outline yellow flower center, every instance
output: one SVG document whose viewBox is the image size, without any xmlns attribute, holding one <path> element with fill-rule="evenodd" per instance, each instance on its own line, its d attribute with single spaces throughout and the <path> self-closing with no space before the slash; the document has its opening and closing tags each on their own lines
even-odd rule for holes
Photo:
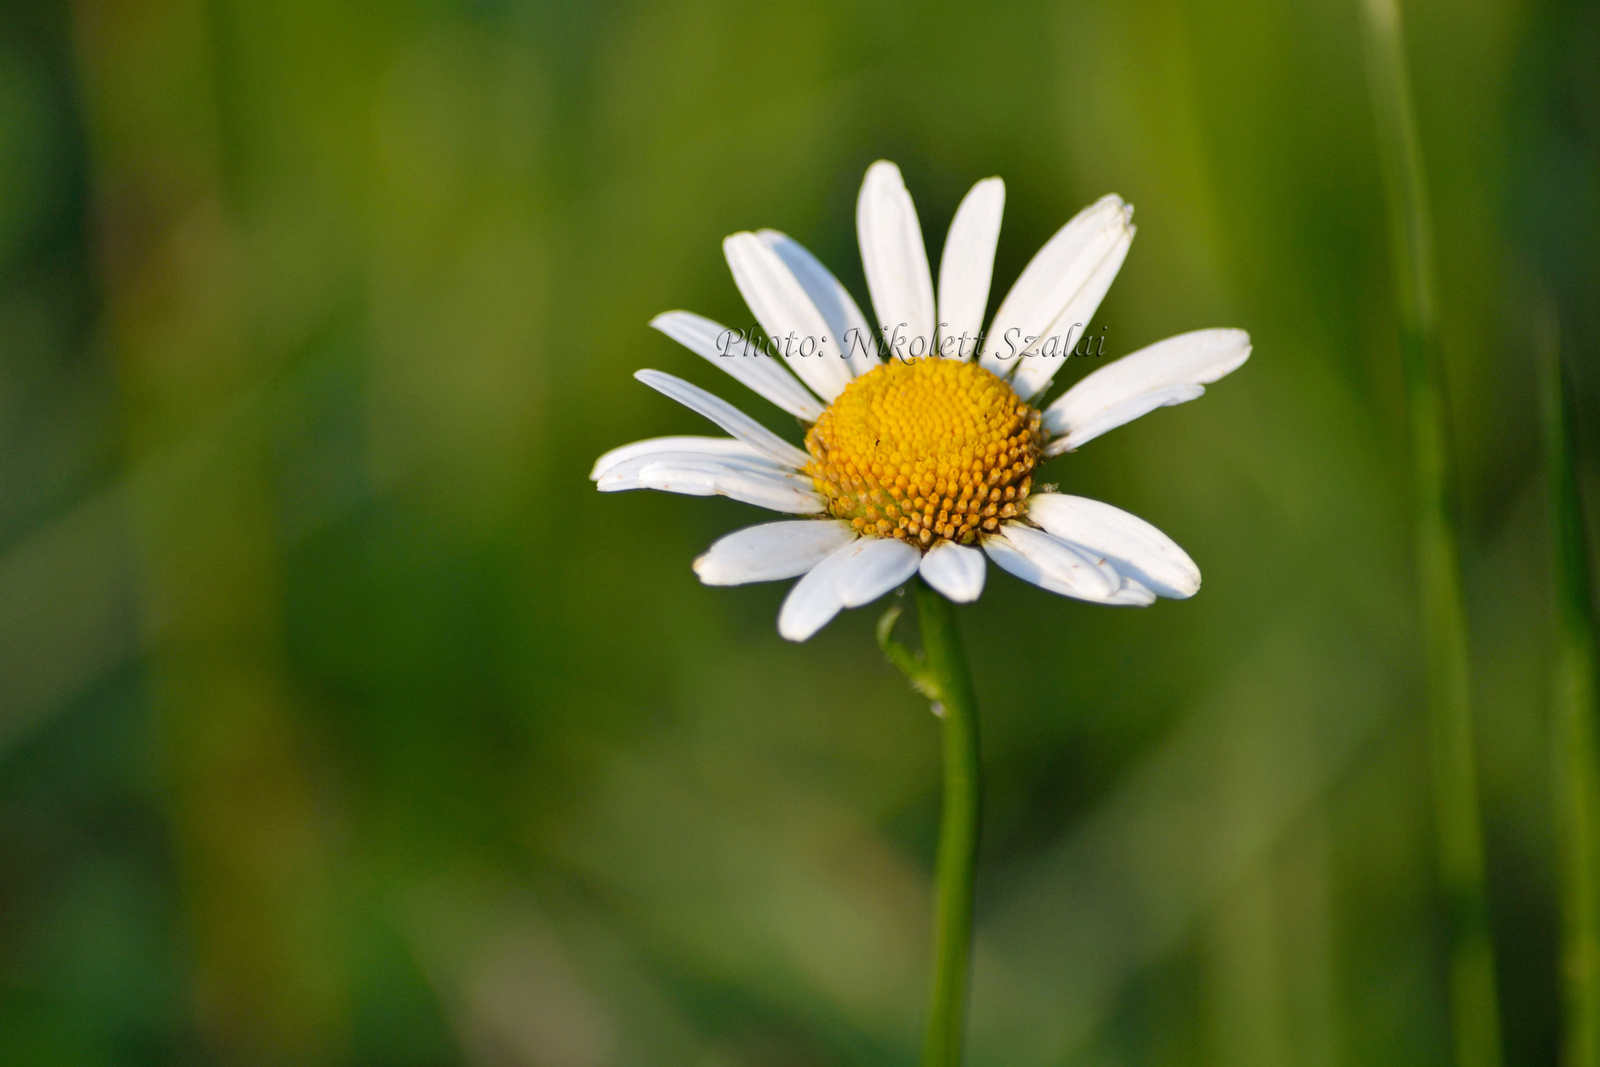
<svg viewBox="0 0 1600 1067">
<path fill-rule="evenodd" d="M 905 362 L 892 360 L 853 380 L 822 414 L 805 438 L 811 460 L 806 469 L 834 517 L 849 520 L 859 532 L 903 539 L 926 548 L 939 538 L 966 544 L 1022 512 L 1043 441 L 1040 412 L 1022 401 L 1004 381 L 974 363 L 930 357 Z"/>
</svg>

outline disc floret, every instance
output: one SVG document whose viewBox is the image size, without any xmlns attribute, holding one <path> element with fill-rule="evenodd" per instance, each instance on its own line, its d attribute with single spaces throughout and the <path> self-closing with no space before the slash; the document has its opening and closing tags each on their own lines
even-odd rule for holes
<svg viewBox="0 0 1600 1067">
<path fill-rule="evenodd" d="M 926 549 L 940 539 L 968 545 L 1006 520 L 1022 514 L 1043 442 L 1040 412 L 1022 401 L 1007 383 L 975 363 L 929 357 L 906 361 L 892 360 L 855 379 L 828 407 L 805 437 L 811 461 L 805 468 L 835 518 L 848 520 L 859 533 L 902 539 Z"/>
</svg>

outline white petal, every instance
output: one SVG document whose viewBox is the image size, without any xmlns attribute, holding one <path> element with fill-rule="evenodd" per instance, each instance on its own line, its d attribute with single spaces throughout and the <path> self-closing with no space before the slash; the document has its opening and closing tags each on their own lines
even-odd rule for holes
<svg viewBox="0 0 1600 1067">
<path fill-rule="evenodd" d="M 842 605 L 848 608 L 858 607 L 869 603 L 905 582 L 917 573 L 922 553 L 907 542 L 893 538 L 864 538 L 859 550 L 842 561 L 833 579 Z"/>
<path fill-rule="evenodd" d="M 652 465 L 742 472 L 768 476 L 781 480 L 793 478 L 792 484 L 812 488 L 813 484 L 808 477 L 781 466 L 769 456 L 752 450 L 753 455 L 729 454 L 712 454 L 695 450 L 680 451 L 654 450 L 644 451 L 611 464 L 595 479 L 602 492 L 646 487 L 638 483 L 640 472 Z"/>
<path fill-rule="evenodd" d="M 904 343 L 892 347 L 891 355 L 928 354 L 934 341 L 936 311 L 930 270 L 916 209 L 897 166 L 882 159 L 868 168 L 858 199 L 857 212 L 858 237 L 865 275 L 878 322 L 886 338 L 893 337 L 897 329 Z"/>
<path fill-rule="evenodd" d="M 1135 579 L 1125 577 L 1121 589 L 1103 602 L 1112 606 L 1148 606 L 1157 600 L 1157 594 Z"/>
<path fill-rule="evenodd" d="M 941 339 L 940 353 L 950 358 L 970 358 L 976 351 L 990 289 L 994 257 L 1001 225 L 1005 196 L 1004 183 L 999 177 L 979 181 L 963 199 L 953 218 L 941 256 L 938 290 L 938 310 Z M 962 336 L 970 336 L 972 341 L 961 343 Z"/>
<path fill-rule="evenodd" d="M 741 232 L 724 239 L 724 253 L 735 281 L 751 311 L 779 348 L 788 366 L 820 397 L 831 402 L 854 377 L 843 355 L 840 338 L 834 336 L 825 318 L 794 274 L 776 252 L 753 233 Z"/>
<path fill-rule="evenodd" d="M 1069 424 L 1071 433 L 1048 442 L 1043 451 L 1044 458 L 1052 458 L 1072 450 L 1112 429 L 1143 416 L 1160 407 L 1177 405 L 1195 399 L 1204 394 L 1204 387 L 1197 384 L 1166 387 L 1131 397 L 1122 403 L 1102 411 L 1090 420 Z"/>
<path fill-rule="evenodd" d="M 1039 343 L 1040 351 L 1031 357 L 1024 357 L 1012 380 L 1013 388 L 1025 399 L 1042 393 L 1065 363 L 1069 352 L 1085 339 L 1094 315 L 1116 277 L 1131 246 L 1134 229 L 1130 225 L 1105 258 L 1101 260 L 1082 287 L 1042 335 L 1046 340 Z M 1045 355 L 1042 350 L 1048 348 L 1052 337 L 1057 338 L 1054 358 Z"/>
<path fill-rule="evenodd" d="M 845 555 L 864 543 L 859 540 L 832 552 L 802 577 L 788 593 L 780 610 L 778 628 L 781 636 L 792 641 L 804 641 L 818 631 L 843 608 L 833 581 L 833 575 Z"/>
<path fill-rule="evenodd" d="M 987 337 L 980 364 L 995 374 L 1005 376 L 1017 368 L 1019 362 L 1060 363 L 1059 358 L 1026 360 L 1022 354 L 1037 349 L 1069 308 L 1092 312 L 1109 286 L 1136 230 L 1131 223 L 1132 208 L 1113 194 L 1100 199 L 1067 222 L 1033 257 L 1001 304 Z M 1063 332 L 1072 326 L 1071 321 L 1059 323 Z M 1089 315 L 1081 315 L 1086 328 Z"/>
<path fill-rule="evenodd" d="M 597 488 L 603 492 L 649 489 L 687 495 L 703 496 L 720 495 L 776 511 L 794 514 L 816 514 L 825 510 L 825 500 L 813 490 L 810 478 L 760 467 L 742 465 L 737 461 L 684 454 L 644 456 L 615 465 L 597 479 Z"/>
<path fill-rule="evenodd" d="M 778 622 L 779 634 L 788 640 L 801 641 L 808 639 L 845 607 L 861 606 L 916 574 L 918 551 L 904 542 L 887 538 L 861 538 L 831 553 L 797 582 L 783 603 Z"/>
<path fill-rule="evenodd" d="M 674 435 L 640 440 L 612 449 L 601 455 L 594 463 L 590 476 L 592 481 L 617 464 L 643 456 L 662 453 L 692 453 L 704 456 L 733 457 L 764 464 L 775 470 L 787 471 L 791 469 L 764 452 L 742 441 L 730 438 L 683 435 Z"/>
<path fill-rule="evenodd" d="M 1073 449 L 1103 433 L 1159 407 L 1185 402 L 1204 394 L 1204 384 L 1213 382 L 1241 366 L 1248 358 L 1252 349 L 1247 332 L 1235 329 L 1205 329 L 1172 337 L 1130 354 L 1084 377 L 1046 409 L 1042 426 L 1055 437 L 1044 451 L 1049 456 Z"/>
<path fill-rule="evenodd" d="M 765 229 L 758 232 L 759 239 L 774 251 L 795 277 L 827 323 L 831 333 L 843 350 L 852 374 L 859 376 L 879 365 L 875 334 L 850 293 L 814 255 L 796 240 L 776 230 Z"/>
<path fill-rule="evenodd" d="M 797 470 L 805 466 L 809 459 L 807 454 L 776 435 L 725 401 L 686 381 L 660 371 L 646 369 L 635 372 L 635 378 L 707 418 L 735 437 L 770 455 L 790 467 Z"/>
<path fill-rule="evenodd" d="M 826 510 L 826 501 L 806 486 L 795 484 L 792 476 L 775 476 L 756 473 L 716 469 L 701 465 L 687 466 L 655 463 L 641 470 L 639 477 L 642 488 L 689 495 L 721 495 L 740 502 L 786 514 L 820 514 Z"/>
<path fill-rule="evenodd" d="M 1109 564 L 1047 534 L 1017 523 L 1005 524 L 1002 534 L 988 536 L 983 543 L 984 550 L 997 565 L 1016 576 L 1052 592 L 1090 601 L 1107 602 L 1123 588 L 1123 580 Z"/>
<path fill-rule="evenodd" d="M 978 550 L 948 541 L 943 541 L 922 556 L 920 564 L 920 575 L 936 590 L 952 601 L 960 603 L 976 601 L 979 597 L 985 584 L 986 566 L 983 554 Z"/>
<path fill-rule="evenodd" d="M 1199 569 L 1183 549 L 1152 524 L 1130 513 L 1106 503 L 1082 497 L 1060 494 L 1034 493 L 1027 500 L 1028 517 L 1053 536 L 1106 558 L 1119 574 L 1154 593 L 1171 598 L 1186 598 L 1197 593 L 1202 581 Z"/>
<path fill-rule="evenodd" d="M 807 573 L 828 555 L 858 538 L 848 522 L 830 520 L 788 520 L 748 527 L 720 538 L 692 566 L 703 583 L 710 585 L 733 585 L 790 578 Z"/>
<path fill-rule="evenodd" d="M 713 321 L 686 311 L 671 311 L 656 316 L 649 325 L 708 360 L 775 405 L 808 422 L 815 422 L 824 409 L 815 397 L 771 355 L 738 337 L 736 332 Z"/>
</svg>

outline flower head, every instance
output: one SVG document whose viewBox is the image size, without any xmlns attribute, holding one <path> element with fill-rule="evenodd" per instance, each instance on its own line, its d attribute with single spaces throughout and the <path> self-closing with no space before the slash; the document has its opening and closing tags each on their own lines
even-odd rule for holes
<svg viewBox="0 0 1600 1067">
<path fill-rule="evenodd" d="M 719 586 L 800 577 L 780 612 L 779 633 L 792 640 L 806 640 L 843 608 L 864 605 L 918 574 L 952 601 L 974 601 L 983 589 L 987 557 L 1005 570 L 1055 593 L 1106 604 L 1147 605 L 1160 596 L 1187 598 L 1199 589 L 1200 571 L 1181 548 L 1150 524 L 1110 504 L 1034 489 L 1036 465 L 1158 407 L 1188 401 L 1247 360 L 1251 345 L 1244 331 L 1214 328 L 1171 337 L 1095 370 L 1042 409 L 1033 404 L 1084 334 L 1132 243 L 1131 207 L 1111 194 L 1077 214 L 1033 257 L 982 333 L 1005 192 L 998 177 L 981 181 L 964 198 L 950 226 L 935 291 L 914 206 L 895 165 L 881 161 L 869 168 L 857 206 L 863 266 L 880 330 L 873 332 L 847 289 L 802 246 L 777 231 L 733 234 L 723 245 L 735 282 L 777 351 L 750 346 L 736 332 L 687 311 L 666 312 L 651 323 L 808 425 L 804 452 L 715 396 L 671 375 L 645 369 L 635 377 L 716 423 L 728 437 L 674 436 L 635 442 L 602 455 L 591 473 L 601 491 L 647 488 L 693 495 L 718 494 L 804 518 L 749 527 L 719 539 L 693 566 L 703 582 Z"/>
<path fill-rule="evenodd" d="M 905 540 L 927 548 L 938 538 L 970 545 L 983 533 L 994 533 L 1000 520 L 1022 515 L 1044 439 L 1039 412 L 1020 399 L 1007 383 L 975 364 L 930 356 L 904 361 L 892 360 L 851 382 L 806 433 L 806 447 L 812 458 L 805 468 L 833 517 L 849 521 L 857 533 Z"/>
</svg>

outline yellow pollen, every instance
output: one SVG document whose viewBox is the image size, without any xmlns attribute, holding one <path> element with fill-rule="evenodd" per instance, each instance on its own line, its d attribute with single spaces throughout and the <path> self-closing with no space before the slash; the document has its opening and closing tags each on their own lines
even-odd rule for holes
<svg viewBox="0 0 1600 1067">
<path fill-rule="evenodd" d="M 942 539 L 967 544 L 1023 511 L 1043 441 L 1040 412 L 1023 402 L 1005 382 L 974 363 L 928 357 L 907 362 L 892 360 L 855 379 L 828 407 L 805 437 L 811 460 L 806 469 L 834 517 L 848 520 L 862 534 L 900 538 L 925 549 Z"/>
</svg>

